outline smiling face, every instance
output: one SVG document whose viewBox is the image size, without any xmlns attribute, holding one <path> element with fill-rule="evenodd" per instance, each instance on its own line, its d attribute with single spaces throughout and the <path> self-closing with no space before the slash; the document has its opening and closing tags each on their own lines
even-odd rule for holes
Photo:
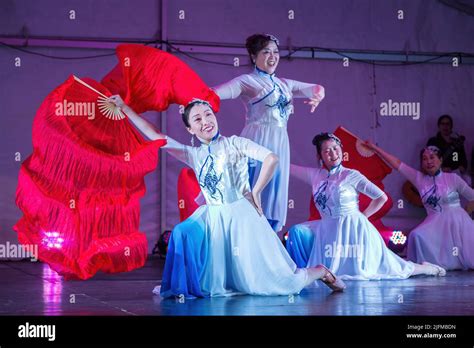
<svg viewBox="0 0 474 348">
<path fill-rule="evenodd" d="M 340 164 L 342 160 L 342 148 L 335 140 L 331 139 L 323 142 L 321 146 L 321 150 L 319 155 L 327 169 L 330 169 Z"/>
<path fill-rule="evenodd" d="M 435 175 L 438 170 L 440 169 L 442 162 L 440 158 L 438 157 L 436 153 L 428 149 L 427 149 L 423 151 L 422 158 L 422 164 L 421 162 L 422 169 L 426 174 L 431 175 Z"/>
<path fill-rule="evenodd" d="M 206 104 L 195 104 L 191 109 L 189 113 L 188 121 L 190 126 L 186 128 L 191 134 L 195 135 L 203 141 L 209 143 L 212 139 L 218 132 L 218 125 L 216 117 L 214 113 L 210 107 Z"/>
<path fill-rule="evenodd" d="M 280 58 L 279 53 L 278 47 L 274 41 L 269 41 L 267 45 L 263 49 L 259 51 L 257 55 L 252 57 L 257 67 L 262 70 L 269 74 L 273 74 L 277 67 Z"/>
</svg>

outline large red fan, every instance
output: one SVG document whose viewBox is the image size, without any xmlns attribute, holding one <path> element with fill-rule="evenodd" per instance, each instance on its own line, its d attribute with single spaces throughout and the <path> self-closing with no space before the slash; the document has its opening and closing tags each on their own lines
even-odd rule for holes
<svg viewBox="0 0 474 348">
<path fill-rule="evenodd" d="M 147 255 L 147 241 L 145 235 L 139 231 L 139 199 L 145 194 L 144 175 L 156 168 L 158 159 L 158 148 L 165 144 L 165 140 L 147 142 L 126 119 L 115 119 L 110 112 L 104 111 L 103 96 L 110 96 L 110 92 L 97 82 L 87 79 L 85 85 L 72 76 L 48 95 L 37 112 L 33 125 L 33 154 L 23 162 L 20 170 L 16 202 L 24 214 L 14 227 L 22 244 L 38 246 L 39 259 L 47 263 L 56 271 L 67 278 L 87 279 L 98 271 L 115 272 L 127 271 L 143 266 Z"/>
<path fill-rule="evenodd" d="M 139 223 L 139 199 L 145 194 L 144 175 L 156 168 L 158 159 L 158 148 L 165 144 L 164 140 L 146 142 L 119 110 L 105 100 L 112 94 L 119 94 L 138 114 L 150 110 L 163 111 L 172 103 L 184 105 L 195 98 L 209 101 L 216 112 L 219 108 L 219 98 L 188 66 L 177 58 L 161 50 L 139 45 L 121 45 L 116 49 L 119 63 L 103 80 L 103 85 L 90 79 L 81 80 L 72 76 L 65 82 L 48 95 L 38 111 L 33 124 L 33 154 L 25 160 L 21 167 L 17 192 L 17 204 L 24 214 L 14 227 L 22 244 L 39 246 L 39 259 L 49 264 L 54 270 L 68 278 L 88 279 L 100 270 L 107 272 L 128 271 L 143 265 L 147 255 L 147 241 L 144 234 L 138 231 Z"/>
<path fill-rule="evenodd" d="M 194 98 L 205 100 L 210 103 L 214 112 L 219 112 L 220 100 L 216 93 L 205 84 L 202 80 L 189 66 L 173 55 L 158 49 L 146 46 L 134 44 L 124 44 L 117 47 L 116 51 L 119 62 L 117 66 L 102 79 L 102 83 L 114 94 L 120 94 L 127 104 L 138 113 L 152 110 L 163 111 L 172 103 L 186 105 Z"/>
</svg>

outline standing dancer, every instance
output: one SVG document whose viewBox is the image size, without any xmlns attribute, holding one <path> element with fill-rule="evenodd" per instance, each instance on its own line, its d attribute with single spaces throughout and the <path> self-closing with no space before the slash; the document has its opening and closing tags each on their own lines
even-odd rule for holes
<svg viewBox="0 0 474 348">
<path fill-rule="evenodd" d="M 287 249 L 300 267 L 305 266 L 310 267 L 316 264 L 323 264 L 342 279 L 359 280 L 382 279 L 404 279 L 414 275 L 422 274 L 443 276 L 446 272 L 443 268 L 429 263 L 419 264 L 403 260 L 386 247 L 382 237 L 368 219 L 382 207 L 387 198 L 386 194 L 358 171 L 346 168 L 341 164 L 342 154 L 341 142 L 335 135 L 328 133 L 322 133 L 314 137 L 313 142 L 317 149 L 317 153 L 327 169 L 317 168 L 308 168 L 292 165 L 290 173 L 312 186 L 313 198 L 323 219 L 307 222 L 290 228 Z M 364 212 L 360 212 L 358 204 L 358 193 L 366 194 L 372 201 Z"/>
<path fill-rule="evenodd" d="M 407 251 L 409 259 L 418 262 L 429 261 L 440 265 L 448 270 L 463 269 L 474 269 L 474 222 L 460 204 L 460 194 L 469 201 L 470 210 L 474 204 L 474 192 L 459 175 L 452 173 L 447 173 L 440 170 L 443 160 L 442 152 L 436 146 L 428 146 L 421 151 L 420 158 L 422 171 L 418 171 L 412 168 L 374 144 L 366 141 L 366 146 L 378 153 L 386 162 L 403 175 L 416 187 L 419 192 L 428 215 L 423 222 L 419 225 L 409 234 Z"/>
<path fill-rule="evenodd" d="M 246 47 L 255 68 L 252 73 L 239 76 L 228 82 L 213 88 L 221 99 L 234 99 L 240 97 L 246 108 L 246 124 L 241 135 L 267 148 L 277 155 L 280 160 L 274 176 L 262 193 L 262 204 L 264 213 L 275 231 L 280 231 L 286 222 L 288 198 L 290 152 L 287 125 L 288 120 L 293 111 L 292 97 L 306 97 L 311 100 L 304 102 L 310 105 L 312 113 L 324 97 L 324 88 L 319 85 L 300 82 L 276 77 L 275 72 L 279 62 L 278 40 L 273 35 L 256 34 L 247 38 Z M 253 161 L 249 163 L 249 172 L 251 187 L 254 187 L 258 179 L 262 164 Z"/>
<path fill-rule="evenodd" d="M 298 269 L 263 215 L 260 196 L 263 189 L 270 180 L 278 163 L 278 157 L 267 149 L 245 138 L 234 136 L 228 138 L 219 134 L 217 120 L 210 104 L 206 101 L 196 100 L 188 104 L 183 114 L 183 121 L 187 130 L 201 142 L 199 147 L 187 146 L 156 132 L 153 127 L 124 104 L 119 96 L 112 96 L 111 101 L 122 108 L 127 116 L 143 134 L 152 140 L 167 139 L 166 149 L 176 158 L 193 168 L 207 203 L 199 207 L 189 219 L 175 227 L 171 235 L 161 287 L 155 288 L 154 293 L 160 293 L 162 297 L 183 296 L 190 298 L 208 296 L 226 296 L 238 294 L 269 295 L 285 295 L 296 294 L 319 278 L 335 291 L 342 291 L 346 286 L 325 267 L 321 265 L 313 268 Z M 252 192 L 249 185 L 247 164 L 249 158 L 262 162 L 261 171 Z"/>
</svg>

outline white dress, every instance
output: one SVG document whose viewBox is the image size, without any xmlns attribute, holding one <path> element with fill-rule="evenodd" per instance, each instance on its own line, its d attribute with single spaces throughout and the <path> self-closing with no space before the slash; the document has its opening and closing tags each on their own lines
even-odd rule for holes
<svg viewBox="0 0 474 348">
<path fill-rule="evenodd" d="M 326 169 L 308 168 L 292 165 L 291 174 L 307 183 L 311 184 L 314 200 L 322 219 L 308 222 L 294 226 L 290 229 L 287 247 L 291 255 L 300 255 L 299 263 L 306 261 L 308 268 L 322 263 L 342 279 L 353 280 L 404 279 L 412 275 L 414 271 L 413 263 L 404 260 L 387 248 L 379 232 L 359 210 L 358 199 L 358 194 L 362 193 L 373 199 L 380 197 L 384 193 L 357 170 L 348 169 L 340 165 L 328 172 Z M 311 246 L 305 245 L 312 242 Z"/>
<path fill-rule="evenodd" d="M 168 137 L 168 143 L 164 148 L 172 155 L 187 164 L 194 170 L 207 204 L 202 206 L 190 217 L 190 221 L 201 219 L 203 227 L 191 228 L 186 231 L 180 231 L 178 240 L 173 240 L 173 245 L 187 253 L 193 253 L 185 246 L 176 243 L 186 243 L 203 229 L 205 244 L 200 250 L 206 250 L 202 268 L 190 275 L 188 270 L 182 270 L 184 262 L 179 260 L 179 255 L 174 255 L 176 268 L 173 264 L 165 265 L 167 289 L 160 292 L 166 296 L 178 295 L 184 286 L 188 296 L 225 296 L 239 294 L 268 295 L 287 295 L 299 293 L 306 284 L 308 275 L 306 269 L 298 270 L 288 253 L 264 216 L 260 216 L 246 197 L 251 194 L 248 176 L 248 157 L 261 162 L 272 152 L 248 139 L 236 136 L 228 137 L 217 135 L 209 145 L 203 143 L 198 147 L 185 146 Z M 181 289 L 173 289 L 173 280 L 187 272 L 189 279 L 181 281 Z M 191 278 L 197 278 L 199 283 L 196 290 L 189 291 Z M 167 257 L 166 263 L 173 261 Z"/>
<path fill-rule="evenodd" d="M 428 215 L 423 222 L 410 232 L 408 240 L 408 259 L 419 263 L 425 261 L 437 264 L 447 270 L 464 269 L 474 269 L 474 222 L 460 204 L 460 194 L 470 201 L 474 201 L 474 192 L 461 177 L 454 173 L 439 172 L 436 176 L 428 176 L 402 163 L 399 170 L 418 190 Z"/>
<path fill-rule="evenodd" d="M 285 224 L 287 215 L 290 156 L 289 140 L 287 130 L 287 123 L 290 116 L 293 112 L 292 97 L 305 97 L 310 98 L 315 96 L 319 86 L 315 84 L 310 84 L 288 79 L 281 79 L 256 68 L 253 73 L 239 76 L 226 83 L 213 88 L 221 99 L 234 99 L 239 97 L 244 103 L 246 110 L 246 124 L 240 135 L 267 148 L 278 156 L 280 160 L 274 176 L 262 193 L 262 206 L 265 216 L 271 221 L 274 231 L 280 231 Z M 255 161 L 249 161 L 249 170 L 251 188 L 255 185 L 260 169 L 260 163 Z"/>
</svg>

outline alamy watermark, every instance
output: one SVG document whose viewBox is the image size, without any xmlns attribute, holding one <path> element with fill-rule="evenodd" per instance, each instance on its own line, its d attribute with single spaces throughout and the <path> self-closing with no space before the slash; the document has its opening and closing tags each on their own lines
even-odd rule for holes
<svg viewBox="0 0 474 348">
<path fill-rule="evenodd" d="M 335 241 L 331 244 L 326 244 L 324 250 L 324 256 L 327 258 L 354 258 L 361 259 L 363 256 L 364 246 L 360 244 L 338 244 L 337 245 Z"/>
<path fill-rule="evenodd" d="M 18 330 L 18 338 L 46 338 L 50 341 L 55 341 L 56 334 L 55 326 L 54 324 L 48 325 L 43 325 L 31 324 L 27 321 L 24 325 L 19 325 Z"/>
<path fill-rule="evenodd" d="M 17 244 L 11 243 L 7 241 L 5 244 L 0 244 L 0 259 L 23 259 L 30 258 L 32 263 L 38 261 L 38 245 L 32 244 L 34 245 L 27 245 Z"/>
<path fill-rule="evenodd" d="M 382 102 L 380 105 L 380 116 L 395 116 L 410 117 L 414 120 L 418 120 L 420 117 L 420 102 L 399 102 L 393 101 L 390 99 L 386 102 Z"/>
<path fill-rule="evenodd" d="M 65 99 L 64 98 L 63 102 L 57 102 L 55 105 L 55 116 L 81 116 L 86 117 L 90 120 L 95 120 L 95 112 L 96 104 L 93 102 L 71 102 Z"/>
</svg>

